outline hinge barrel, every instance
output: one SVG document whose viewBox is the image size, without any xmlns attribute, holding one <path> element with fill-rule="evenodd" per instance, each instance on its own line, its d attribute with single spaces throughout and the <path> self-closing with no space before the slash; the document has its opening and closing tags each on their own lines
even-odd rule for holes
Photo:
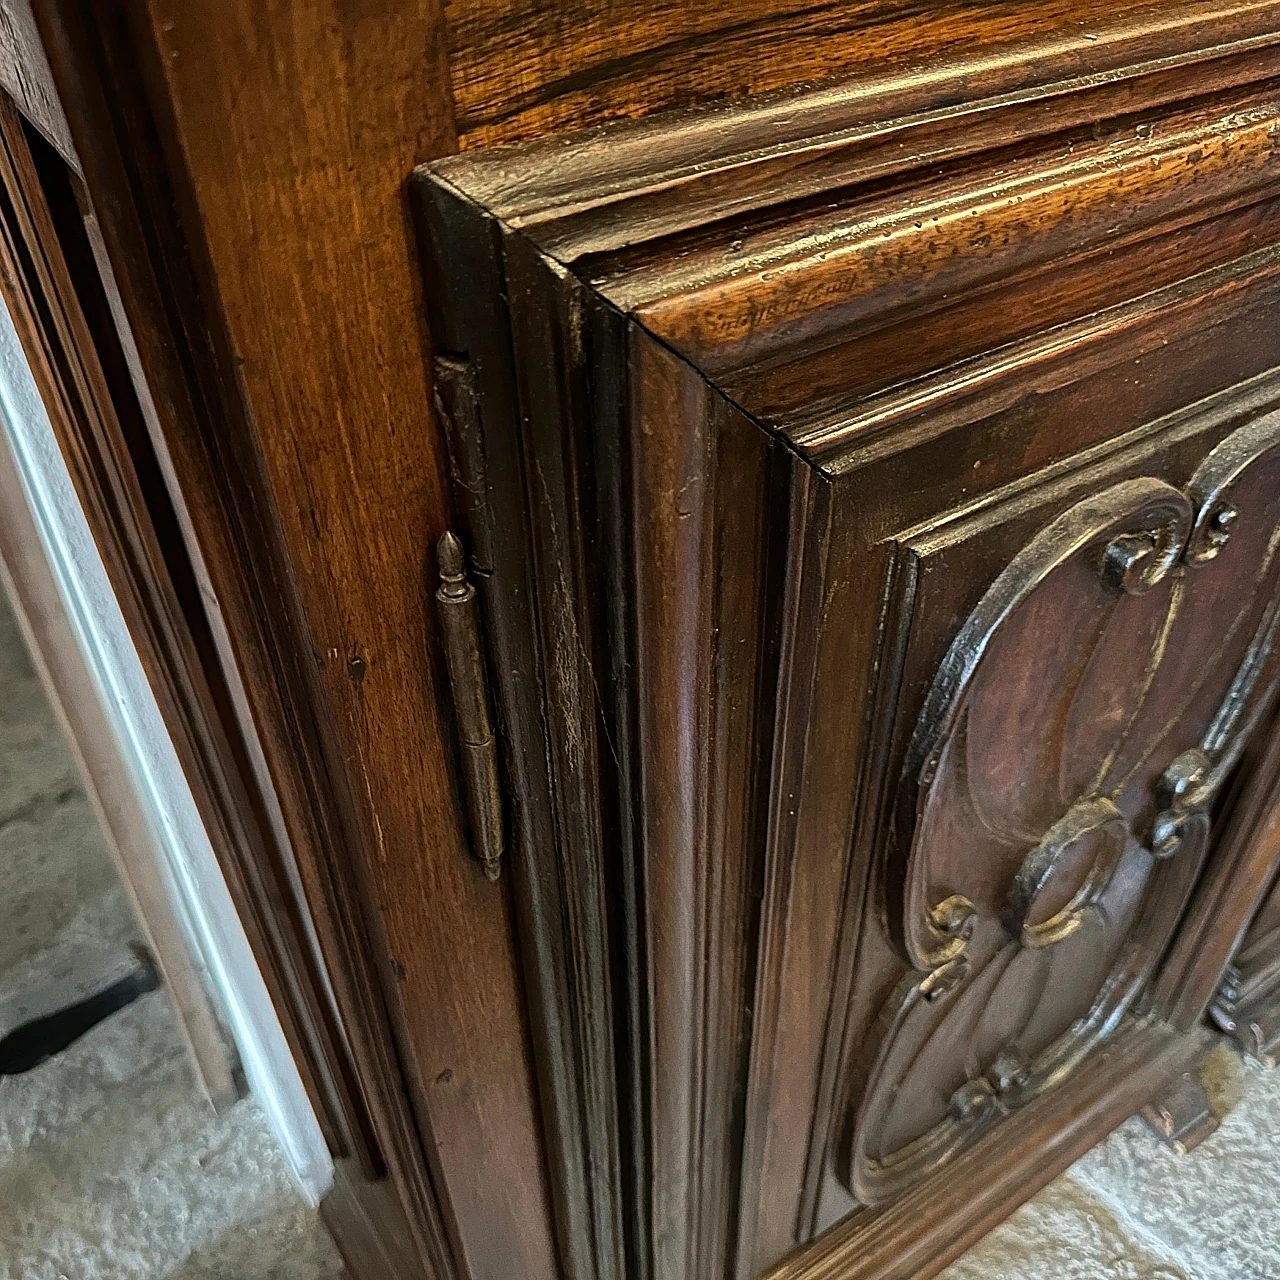
<svg viewBox="0 0 1280 1280">
<path fill-rule="evenodd" d="M 475 588 L 468 579 L 461 541 L 451 532 L 444 533 L 437 548 L 440 583 L 436 595 L 455 714 L 466 799 L 474 849 L 490 881 L 498 879 L 505 840 L 496 740 L 480 634 Z"/>
</svg>

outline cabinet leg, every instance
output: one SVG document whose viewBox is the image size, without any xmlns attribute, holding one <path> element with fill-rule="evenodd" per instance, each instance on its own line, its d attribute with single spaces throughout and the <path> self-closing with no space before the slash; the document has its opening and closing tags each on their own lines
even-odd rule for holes
<svg viewBox="0 0 1280 1280">
<path fill-rule="evenodd" d="M 1195 1074 L 1188 1072 L 1183 1074 L 1165 1093 L 1144 1107 L 1141 1113 L 1144 1119 L 1177 1154 L 1186 1154 L 1217 1129 L 1219 1122 L 1213 1113 L 1208 1095 L 1202 1083 Z"/>
</svg>

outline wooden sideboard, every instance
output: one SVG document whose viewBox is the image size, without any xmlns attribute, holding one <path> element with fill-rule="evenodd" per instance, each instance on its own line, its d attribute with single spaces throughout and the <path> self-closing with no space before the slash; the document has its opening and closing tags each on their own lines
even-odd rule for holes
<svg viewBox="0 0 1280 1280">
<path fill-rule="evenodd" d="M 1273 329 L 1279 101 L 1249 37 L 1202 57 L 1203 31 L 1118 19 L 1097 25 L 1091 67 L 1040 38 L 930 67 L 445 160 L 418 172 L 438 394 L 454 450 L 459 528 L 472 554 L 511 783 L 512 875 L 538 1008 L 533 1020 L 562 1226 L 592 1274 L 625 1274 L 628 1231 L 656 1277 L 837 1275 L 823 1231 L 837 1233 L 840 1275 L 914 1274 L 876 1253 L 877 1226 L 905 1196 L 931 1208 L 892 1239 L 899 1254 L 946 1216 L 959 1239 L 990 1193 L 955 1198 L 958 1176 L 999 1159 L 1026 1190 L 1058 1169 L 1059 1091 L 1095 1089 L 1103 1052 L 1145 1065 L 1167 1052 L 1177 995 L 1203 961 L 1169 952 L 1198 884 L 1223 872 L 1221 797 L 1276 700 L 1280 505 L 1280 350 Z M 1220 901 L 1214 927 L 1238 933 L 1253 906 L 1247 892 Z M 1107 1091 L 1151 1090 L 1118 1074 Z"/>
<path fill-rule="evenodd" d="M 1280 2 L 1091 4 L 1079 0 L 706 6 L 636 1 L 270 4 L 36 2 L 120 299 L 203 589 L 221 605 L 220 661 L 245 673 L 242 717 L 252 717 L 299 870 L 288 909 L 310 921 L 292 981 L 313 997 L 298 1037 L 333 1143 L 408 1223 L 407 1266 L 462 1280 L 845 1280 L 930 1275 L 1190 1067 L 1220 1026 L 1264 1026 L 1280 911 L 1265 895 L 1278 867 L 1280 591 Z"/>
</svg>

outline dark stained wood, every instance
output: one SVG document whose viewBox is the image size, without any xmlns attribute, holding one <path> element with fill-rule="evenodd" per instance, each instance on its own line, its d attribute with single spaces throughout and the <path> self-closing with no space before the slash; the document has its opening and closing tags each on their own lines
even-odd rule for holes
<svg viewBox="0 0 1280 1280">
<path fill-rule="evenodd" d="M 654 1274 L 695 1274 L 722 1268 L 728 1251 L 738 1110 L 743 1076 L 741 986 L 750 967 L 756 868 L 740 857 L 758 820 L 756 704 L 737 692 L 771 680 L 772 658 L 759 659 L 759 636 L 774 602 L 747 578 L 723 585 L 715 567 L 731 552 L 763 565 L 769 542 L 750 514 L 777 486 L 765 443 L 688 370 L 641 334 L 615 333 L 604 316 L 589 317 L 576 282 L 544 269 L 525 241 L 486 238 L 487 226 L 458 219 L 449 190 L 427 185 L 424 239 L 440 261 L 476 259 L 518 281 L 528 307 L 512 317 L 515 385 L 504 387 L 501 306 L 459 277 L 445 284 L 435 333 L 473 369 L 482 442 L 467 448 L 464 429 L 451 432 L 463 453 L 484 454 L 457 462 L 477 563 L 493 565 L 481 583 L 508 738 L 516 818 L 527 856 L 515 866 L 535 1017 L 548 1087 L 547 1110 L 566 1136 L 553 1154 L 563 1233 L 572 1244 L 568 1267 L 602 1275 L 618 1258 L 628 1208 L 642 1219 L 626 1226 L 633 1238 L 654 1222 Z M 601 425 L 616 422 L 625 388 L 596 391 L 581 384 L 586 342 L 605 364 L 620 353 L 647 370 L 656 421 L 696 397 L 706 426 L 685 452 L 645 451 L 641 436 L 584 430 L 564 445 L 543 428 L 587 422 L 590 401 Z M 704 1197 L 663 1194 L 648 1202 L 644 1171 L 626 1169 L 608 1158 L 622 1124 L 654 1129 L 660 1184 L 707 1184 Z M 629 858 L 640 864 L 655 923 L 610 960 L 606 889 L 626 902 Z M 631 669 L 681 670 L 719 690 L 709 714 L 680 724 L 669 680 L 633 682 Z M 531 511 L 532 556 L 522 550 L 523 528 L 506 516 L 523 502 L 520 448 L 536 471 L 539 500 Z M 662 1082 L 636 1100 L 612 1071 L 618 1056 L 651 1064 Z M 711 1043 L 692 1037 L 684 1008 L 706 1007 Z M 644 574 L 634 608 L 612 585 Z M 597 604 L 611 592 L 623 607 L 620 619 L 602 617 Z M 656 790 L 653 802 L 637 804 L 631 774 Z M 646 848 L 680 848 L 670 862 L 649 863 Z M 672 993 L 655 1008 L 631 984 Z M 610 823 L 621 823 L 621 857 L 607 843 Z M 542 724 L 554 726 L 550 754 L 540 748 Z M 599 649 L 608 630 L 621 647 L 611 656 Z M 704 839 L 718 851 L 708 863 L 698 856 Z M 653 474 L 685 477 L 669 485 L 652 483 Z M 541 409 L 523 419 L 515 400 Z M 653 496 L 681 492 L 689 505 Z M 570 889 L 556 906 L 552 888 Z"/>
<path fill-rule="evenodd" d="M 15 259 L 10 276 L 21 294 L 9 304 L 31 314 L 22 331 L 64 456 L 213 844 L 283 1020 L 302 1073 L 333 1146 L 361 1155 L 367 1172 L 371 1165 L 337 1026 L 326 1006 L 324 970 L 309 949 L 304 916 L 289 910 L 291 854 L 277 843 L 263 797 L 254 793 L 248 754 L 189 568 L 180 553 L 180 534 L 134 396 L 70 176 L 62 161 L 24 130 L 11 110 L 0 111 L 0 171 L 8 201 L 7 226 Z"/>
<path fill-rule="evenodd" d="M 559 278 L 530 281 L 531 321 L 515 331 L 501 320 L 501 240 L 489 223 L 463 225 L 428 208 L 423 235 L 442 263 L 468 263 L 469 270 L 445 272 L 433 292 L 433 329 L 446 356 L 435 367 L 474 389 L 474 397 L 439 396 L 453 450 L 461 531 L 478 578 L 501 728 L 515 846 L 511 869 L 544 1113 L 554 1209 L 567 1275 L 621 1274 L 623 1218 L 611 955 L 605 930 L 605 877 L 612 873 L 601 842 L 601 808 L 609 803 L 592 765 L 602 727 L 590 693 L 593 590 L 584 587 L 602 568 L 590 545 L 595 506 L 570 504 L 592 475 L 592 445 L 581 438 L 549 457 L 540 478 L 542 500 L 527 522 L 500 518 L 523 507 L 524 466 L 514 342 L 528 353 L 519 373 L 526 394 L 545 396 L 551 405 L 575 393 L 581 350 L 564 338 L 564 318 L 577 301 Z M 559 750 L 547 752 L 541 726 L 549 720 L 559 728 Z M 452 202 L 448 192 L 439 192 L 443 210 Z"/>
<path fill-rule="evenodd" d="M 1161 1138 L 1179 1155 L 1186 1155 L 1219 1128 L 1219 1120 L 1213 1112 L 1209 1096 L 1203 1084 L 1196 1075 L 1188 1071 L 1176 1080 L 1172 1086 L 1143 1108 L 1142 1117 Z"/>
<path fill-rule="evenodd" d="M 919 570 L 884 574 L 888 619 L 883 631 L 880 681 L 897 704 L 893 714 L 897 722 L 877 719 L 866 738 L 873 778 L 884 779 L 877 785 L 881 795 L 902 776 L 909 739 L 935 674 L 948 655 L 937 639 L 959 625 L 978 601 L 972 593 L 971 573 L 977 572 L 982 581 L 993 581 L 1008 561 L 979 550 L 984 541 L 992 551 L 996 544 L 987 540 L 1002 524 L 1010 552 L 1019 548 L 1018 538 L 1037 534 L 1048 511 L 1062 512 L 1070 508 L 1070 495 L 1096 494 L 1122 478 L 1150 475 L 1154 465 L 1167 477 L 1185 483 L 1225 424 L 1246 421 L 1269 403 L 1266 392 L 1248 408 L 1237 391 L 1230 391 L 1197 407 L 1132 432 L 1127 448 L 1105 453 L 1083 469 L 1047 467 L 1033 483 L 1017 483 L 1002 494 L 1010 504 L 1001 517 L 1000 488 L 978 502 L 962 497 L 954 518 L 934 518 L 916 528 L 914 550 L 902 547 L 903 569 L 918 563 Z M 851 990 L 848 1021 L 842 1023 L 837 1012 L 825 1049 L 820 1106 L 829 1107 L 839 1079 L 854 1097 L 860 1087 L 856 1064 L 865 1060 L 864 1042 L 874 1026 L 880 1008 L 887 1007 L 896 973 L 891 957 L 899 948 L 863 929 L 858 951 L 852 951 L 852 929 L 837 970 L 860 975 L 865 986 L 860 997 L 852 977 L 851 987 L 837 986 L 837 992 Z M 821 1136 L 826 1130 L 821 1110 L 813 1131 L 818 1138 L 811 1152 L 804 1211 L 821 1224 L 846 1211 L 847 1202 L 825 1184 L 819 1171 L 829 1149 Z M 883 801 L 873 802 L 857 842 L 866 894 L 874 891 L 885 833 L 877 824 L 877 813 L 888 811 L 888 794 Z M 972 477 L 974 459 L 954 432 L 950 439 L 960 452 L 947 469 L 959 480 L 966 470 Z M 1027 747 L 1028 754 L 1053 745 L 1054 732 L 1032 735 Z M 1059 993 L 1068 1000 L 1079 1000 L 1084 992 L 1073 983 Z M 1128 877 L 1140 868 L 1144 854 L 1129 856 Z M 1163 911 L 1177 913 L 1176 896 L 1186 893 L 1186 881 Z M 1009 675 L 1010 692 L 1018 687 L 1020 678 Z M 1035 514 L 1039 501 L 1049 501 L 1050 507 Z M 924 502 L 932 504 L 942 493 L 927 494 Z M 1024 431 L 1035 427 L 1020 414 Z M 1087 984 L 1086 966 L 1079 971 L 1079 980 Z M 1057 716 L 1049 702 L 1043 715 Z M 948 891 L 965 893 L 963 882 Z M 930 637 L 922 650 L 916 646 L 922 637 Z M 1179 686 L 1178 676 L 1170 672 L 1173 687 Z M 912 514 L 907 512 L 904 521 L 911 528 Z M 1229 676 L 1232 660 L 1227 658 L 1225 675 Z M 1072 412 L 1069 398 L 1064 411 Z M 1070 951 L 1070 939 L 1061 945 Z M 1274 381 L 1267 383 L 1275 396 Z M 1117 884 L 1121 897 L 1127 891 Z"/>
<path fill-rule="evenodd" d="M 1181 1037 L 1159 1022 L 1137 1024 L 1058 1091 L 1046 1094 L 1035 1104 L 1020 1135 L 998 1129 L 989 1142 L 973 1147 L 946 1172 L 929 1179 L 884 1210 L 860 1214 L 765 1274 L 771 1280 L 928 1280 L 1103 1137 L 1189 1069 L 1214 1045 L 1213 1034 L 1203 1030 Z"/>
<path fill-rule="evenodd" d="M 335 1186 L 322 1202 L 320 1212 L 341 1253 L 346 1268 L 353 1280 L 419 1280 L 423 1273 L 420 1260 L 402 1246 L 409 1235 L 409 1229 L 393 1184 L 386 1178 L 370 1180 L 352 1159 L 346 1158 L 335 1162 Z"/>
<path fill-rule="evenodd" d="M 1233 813 L 1230 839 L 1240 855 L 1229 868 L 1231 883 L 1207 883 L 1187 926 L 1185 943 L 1180 940 L 1170 959 L 1167 981 L 1171 984 L 1190 966 L 1190 946 L 1208 944 L 1221 975 L 1207 1011 L 1213 1023 L 1237 1040 L 1243 1050 L 1271 1068 L 1280 1060 L 1280 893 L 1274 868 L 1278 850 L 1273 818 L 1277 802 L 1273 778 L 1277 761 L 1274 724 L 1253 778 Z M 1242 938 L 1237 942 L 1229 928 L 1207 933 L 1207 918 L 1226 913 L 1236 933 L 1265 881 L 1270 880 Z M 1206 974 L 1186 986 L 1183 1017 L 1194 1016 L 1203 1001 L 1210 978 Z M 1222 967 L 1229 953 L 1231 963 Z"/>
<path fill-rule="evenodd" d="M 1269 498 L 1250 496 L 1238 549 L 1194 570 L 1212 513 L 1216 449 L 1265 433 L 1279 404 L 1280 2 L 1101 4 L 1087 0 L 921 5 L 571 3 L 227 5 L 135 0 L 111 16 L 80 0 L 39 0 L 44 28 L 154 406 L 149 428 L 169 472 L 224 664 L 244 673 L 239 713 L 257 724 L 361 1091 L 372 1157 L 383 1158 L 424 1253 L 443 1274 L 751 1280 L 832 1227 L 785 1275 L 926 1275 L 1187 1066 L 1185 1028 L 1201 1015 L 1270 874 L 1268 743 L 1249 731 L 1268 700 Z M 935 907 L 963 895 L 982 919 L 972 943 L 1015 964 L 1057 909 L 1093 914 L 1114 887 L 1107 944 L 1094 967 L 1076 957 L 1040 1022 L 1036 1057 L 1078 1012 L 1103 1009 L 1059 1086 L 878 1194 L 855 1169 L 880 1123 L 882 1156 L 911 1135 L 881 1108 L 909 1056 L 890 1031 L 879 1076 L 869 1055 L 882 1009 L 902 1030 L 947 962 L 926 924 Z M 487 637 L 510 842 L 497 888 L 470 857 L 425 569 L 446 523 L 461 533 Z M 975 685 L 953 690 L 955 715 L 921 719 L 1003 576 L 1092 502 L 1139 485 L 1170 516 L 1165 585 L 1098 606 L 1124 621 L 1048 650 L 1038 613 L 1103 591 L 1095 559 L 1143 555 L 1139 525 L 1104 518 L 982 632 Z M 962 718 L 999 745 L 1011 736 L 998 686 L 1063 695 L 1025 756 L 1039 808 L 975 866 L 935 856 L 927 822 L 960 821 L 944 759 Z M 1055 756 L 1106 757 L 1106 734 L 1072 731 L 1065 704 L 1077 694 L 1099 719 L 1125 708 L 1135 784 L 1053 789 Z M 925 1056 L 946 1097 L 994 1072 L 1014 1095 L 1019 1065 L 962 1030 Z M 1142 698 L 1085 669 L 1085 654 L 1120 637 L 1146 656 Z M 1243 751 L 1226 798 L 1161 774 L 1196 747 L 1217 783 Z M 997 1000 L 1006 1029 L 1026 1014 L 1036 981 L 1015 980 Z M 1224 696 L 1252 635 L 1261 678 L 1234 704 Z M 1240 597 L 1235 625 L 1204 623 L 1217 590 Z M 1153 986 L 1199 860 L 1207 871 Z M 1244 716 L 1219 743 L 1205 725 L 1228 703 Z M 1148 865 L 1180 829 L 1190 856 Z M 404 184 L 417 164 L 418 241 Z M 917 723 L 947 727 L 912 756 Z M 1108 971 L 1124 998 L 1094 1001 Z"/>
<path fill-rule="evenodd" d="M 561 260 L 623 248 L 636 237 L 627 228 L 642 224 L 648 237 L 686 230 L 775 202 L 782 190 L 793 200 L 854 182 L 890 176 L 981 153 L 1002 142 L 1033 139 L 1188 98 L 1188 67 L 1196 66 L 1195 96 L 1267 78 L 1274 65 L 1276 6 L 1268 0 L 1253 0 L 1207 13 L 1203 5 L 1173 3 L 1142 10 L 1047 42 L 1036 38 L 1009 43 L 1000 55 L 964 53 L 926 65 L 892 65 L 880 72 L 747 100 L 740 105 L 664 114 L 646 122 L 551 136 L 506 153 L 502 165 L 464 158 L 443 167 L 442 172 L 466 173 L 465 187 L 510 227 L 538 229 L 539 242 Z"/>
<path fill-rule="evenodd" d="M 422 72 L 438 47 L 429 11 L 390 6 L 384 14 L 298 13 L 254 7 L 104 10 L 43 4 L 39 15 L 115 274 L 157 413 L 151 426 L 173 482 L 205 590 L 225 626 L 223 658 L 243 676 L 244 703 L 263 740 L 263 767 L 278 795 L 377 1145 L 428 1262 L 442 1274 L 556 1276 L 539 1131 L 507 903 L 468 854 L 436 683 L 440 659 L 424 580 L 428 553 L 447 521 L 403 183 L 414 162 L 450 146 L 449 116 L 435 76 Z"/>
<path fill-rule="evenodd" d="M 1065 58 L 1031 81 L 1031 42 L 980 77 L 976 58 L 889 85 L 883 118 L 856 86 L 686 114 L 441 161 L 420 174 L 433 328 L 448 360 L 475 359 L 477 386 L 504 384 L 504 404 L 483 435 L 487 460 L 521 453 L 514 491 L 461 464 L 485 547 L 554 506 L 557 534 L 536 550 L 537 639 L 553 709 L 528 742 L 508 714 L 508 750 L 518 757 L 572 750 L 592 784 L 570 812 L 592 845 L 616 843 L 635 870 L 600 917 L 547 920 L 569 957 L 602 928 L 620 960 L 586 1027 L 614 1017 L 616 1054 L 641 1067 L 637 1100 L 615 1099 L 624 1144 L 645 1151 L 618 1186 L 648 1208 L 631 1229 L 633 1256 L 657 1275 L 759 1275 L 801 1242 L 967 1157 L 963 1148 L 998 1149 L 1035 1109 L 1137 1015 L 1170 1008 L 1150 985 L 1198 877 L 1225 884 L 1238 855 L 1209 832 L 1219 797 L 1273 700 L 1273 450 L 1280 348 L 1270 335 L 1280 244 L 1269 136 L 1280 117 L 1272 82 L 1280 66 L 1259 5 L 1190 36 L 1189 10 L 1166 7 L 1108 28 L 1113 65 L 1095 79 Z M 740 474 L 742 451 L 720 425 L 741 413 L 784 447 L 768 484 L 741 487 L 732 520 L 716 496 Z M 1242 457 L 1243 541 L 1213 540 L 1221 487 Z M 971 732 L 992 776 L 944 765 Z M 464 260 L 492 279 L 483 306 L 448 266 Z M 562 1108 L 549 1119 L 567 1148 L 590 1130 Z M 1245 891 L 1191 909 L 1245 918 Z M 759 770 L 734 775 L 715 763 L 723 741 Z M 751 1013 L 735 1040 L 724 983 Z M 754 617 L 722 610 L 753 593 L 772 604 Z M 571 566 L 594 553 L 607 568 L 596 579 Z M 558 691 L 567 654 L 587 663 Z M 505 632 L 527 636 L 529 623 L 509 611 Z M 967 683 L 989 661 L 987 695 Z M 1034 808 L 1001 819 L 1001 798 Z M 915 94 L 916 117 L 892 114 Z M 603 478 L 601 457 L 628 481 Z"/>
<path fill-rule="evenodd" d="M 468 147 L 524 139 L 546 132 L 693 103 L 736 98 L 878 67 L 897 61 L 925 62 L 931 55 L 980 46 L 999 46 L 1026 34 L 1058 35 L 1078 50 L 1081 31 L 1096 39 L 1106 34 L 1108 18 L 1139 6 L 1078 0 L 915 6 L 896 0 L 870 0 L 853 6 L 755 0 L 726 8 L 691 9 L 681 4 L 618 0 L 547 7 L 525 1 L 501 6 L 469 0 L 449 6 L 448 21 L 452 83 L 460 135 Z M 1220 14 L 1239 13 L 1240 6 L 1222 7 Z M 1207 25 L 1219 14 L 1204 14 Z"/>
<path fill-rule="evenodd" d="M 1275 893 L 1276 885 L 1272 884 L 1249 927 L 1246 945 L 1251 946 L 1270 936 L 1280 924 L 1280 894 Z"/>
<path fill-rule="evenodd" d="M 1113 252 L 1190 214 L 1213 189 L 1224 212 L 1238 202 L 1260 199 L 1277 180 L 1267 139 L 1275 114 L 1274 94 L 1265 89 L 1108 131 L 1069 133 L 1057 144 L 1070 152 L 1064 165 L 1059 148 L 1006 158 L 995 189 L 981 169 L 965 168 L 914 184 L 909 205 L 894 190 L 845 201 L 836 217 L 829 210 L 753 235 L 728 229 L 699 252 L 688 253 L 660 284 L 667 297 L 645 298 L 647 280 L 640 273 L 605 284 L 606 295 L 636 309 L 648 328 L 718 375 L 748 363 L 757 350 L 776 357 L 791 347 L 811 352 L 853 329 L 867 331 L 896 312 L 926 312 L 943 298 L 1095 250 L 1104 240 Z M 806 415 L 815 411 L 811 389 Z"/>
<path fill-rule="evenodd" d="M 889 1199 L 1057 1081 L 1132 1007 L 1179 920 L 1207 850 L 1210 807 L 1273 696 L 1277 568 L 1270 548 L 1280 509 L 1271 505 L 1280 453 L 1280 419 L 1265 414 L 1218 443 L 1182 492 L 1151 476 L 1125 480 L 1088 496 L 1041 529 L 1001 572 L 965 622 L 939 665 L 907 750 L 882 876 L 890 923 L 915 968 L 879 1014 L 877 1036 L 858 1054 L 874 1063 L 854 1068 L 863 1096 L 841 1144 L 844 1177 L 863 1204 Z M 911 545 L 904 570 L 911 629 L 930 626 L 929 583 L 947 576 L 949 551 L 999 523 L 999 509 Z M 1241 525 L 1229 535 L 1211 523 L 1228 502 Z"/>
<path fill-rule="evenodd" d="M 1155 996 L 1175 1026 L 1190 1027 L 1202 1018 L 1227 976 L 1228 963 L 1236 958 L 1280 857 L 1280 826 L 1275 818 L 1280 799 L 1280 751 L 1273 725 L 1242 783 L 1230 809 L 1222 817 L 1221 856 L 1199 887 L 1179 934 L 1166 959 Z M 1268 948 L 1264 943 L 1250 972 L 1265 982 L 1269 973 Z"/>
<path fill-rule="evenodd" d="M 771 459 L 769 444 L 669 353 L 637 330 L 632 336 L 632 527 L 638 766 L 633 801 L 641 815 L 637 836 L 644 875 L 644 945 L 647 958 L 649 1095 L 654 1276 L 689 1277 L 723 1273 L 736 1256 L 742 1095 L 750 1066 L 742 1051 L 749 1032 L 742 993 L 754 987 L 757 902 L 762 868 L 756 852 L 769 822 L 767 785 L 772 716 L 769 693 L 776 681 L 776 605 L 782 601 L 776 531 L 788 480 L 783 459 Z M 689 430 L 670 432 L 677 420 Z M 732 559 L 740 572 L 725 572 Z"/>
<path fill-rule="evenodd" d="M 1275 820 L 1280 782 L 1280 754 L 1274 722 L 1240 783 L 1238 795 L 1222 820 L 1223 853 L 1213 874 L 1205 878 L 1165 963 L 1157 993 L 1176 1025 L 1190 1026 L 1206 1013 L 1219 1028 L 1237 1038 L 1244 1049 L 1269 1064 L 1273 1056 L 1274 1020 L 1280 982 L 1280 940 L 1274 928 L 1276 859 L 1280 856 L 1280 831 Z"/>
<path fill-rule="evenodd" d="M 1264 958 L 1253 952 L 1238 965 L 1229 966 L 1210 1007 L 1210 1016 L 1215 1025 L 1235 1039 L 1240 1048 L 1270 1070 L 1280 1064 L 1280 986 L 1273 939 L 1270 954 Z"/>
</svg>

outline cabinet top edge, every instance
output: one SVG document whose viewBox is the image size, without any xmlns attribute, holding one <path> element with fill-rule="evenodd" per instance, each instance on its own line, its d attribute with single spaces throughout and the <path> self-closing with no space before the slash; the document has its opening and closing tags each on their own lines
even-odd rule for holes
<svg viewBox="0 0 1280 1280">
<path fill-rule="evenodd" d="M 1151 107 L 1204 92 L 1203 66 L 1280 47 L 1280 0 L 1167 0 L 1095 22 L 1077 23 L 966 54 L 880 66 L 843 80 L 798 86 L 730 104 L 704 105 L 456 155 L 419 167 L 419 178 L 439 178 L 563 262 L 695 227 L 714 213 L 743 212 L 786 198 L 816 194 L 843 176 L 845 154 L 887 135 L 901 135 L 899 173 L 917 165 L 922 157 L 912 138 L 922 127 L 967 129 L 983 121 L 981 151 L 999 144 L 1001 117 L 1007 117 L 1009 138 L 1020 141 L 1055 128 L 1053 102 L 1100 89 L 1131 98 L 1133 107 Z M 1028 105 L 1043 105 L 1040 128 L 1025 117 Z M 1267 73 L 1245 67 L 1233 83 Z"/>
</svg>

